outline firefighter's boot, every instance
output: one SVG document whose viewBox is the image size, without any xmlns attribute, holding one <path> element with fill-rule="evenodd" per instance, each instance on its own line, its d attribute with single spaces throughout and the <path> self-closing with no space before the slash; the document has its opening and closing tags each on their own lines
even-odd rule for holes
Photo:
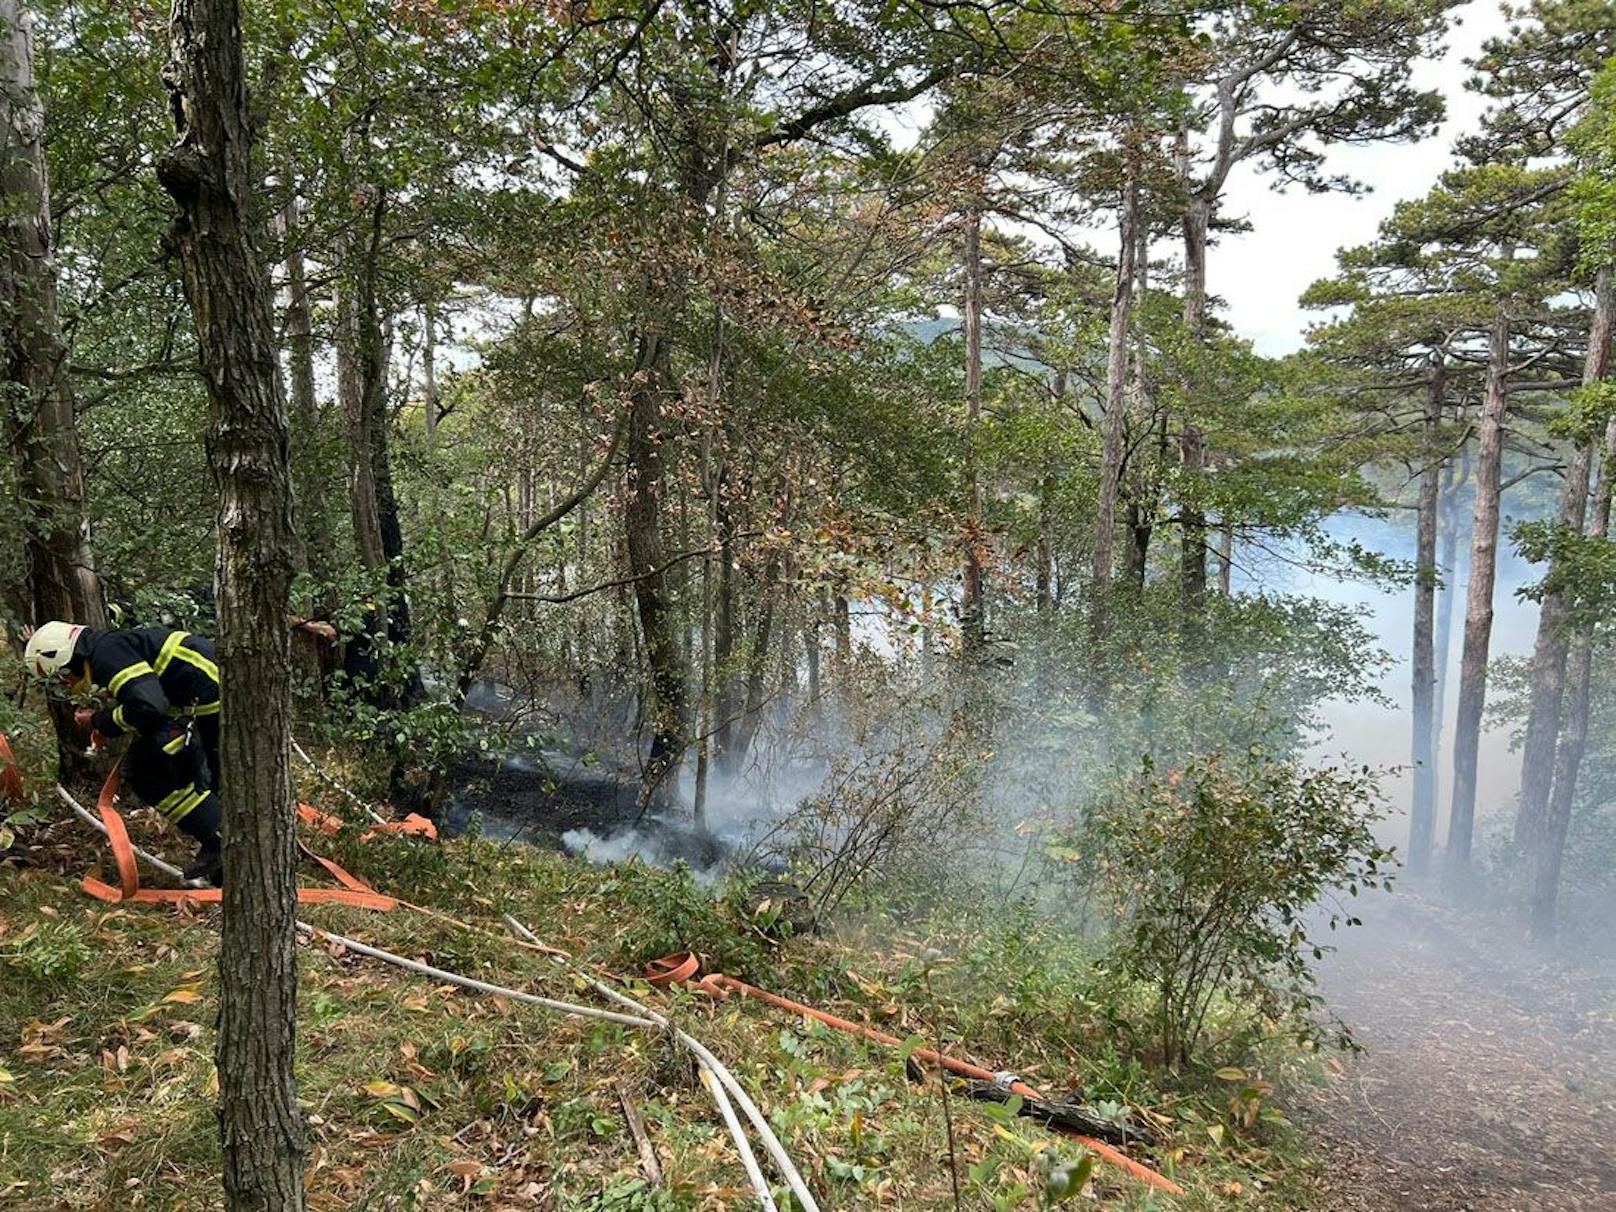
<svg viewBox="0 0 1616 1212">
<path fill-rule="evenodd" d="M 193 862 L 184 868 L 183 875 L 188 880 L 204 880 L 217 886 L 223 886 L 223 868 L 220 829 L 221 812 L 215 796 L 210 793 L 205 800 L 178 822 L 179 829 L 199 842 L 199 850 Z"/>
</svg>

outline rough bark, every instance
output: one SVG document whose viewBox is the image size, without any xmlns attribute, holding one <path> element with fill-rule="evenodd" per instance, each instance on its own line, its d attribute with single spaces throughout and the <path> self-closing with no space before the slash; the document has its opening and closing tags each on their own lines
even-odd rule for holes
<svg viewBox="0 0 1616 1212">
<path fill-rule="evenodd" d="M 630 467 L 629 486 L 624 512 L 626 546 L 648 669 L 650 694 L 647 705 L 653 739 L 642 778 L 641 807 L 666 796 L 665 784 L 682 759 L 687 735 L 686 677 L 677 616 L 671 596 L 662 536 L 665 483 L 661 413 L 663 386 L 670 374 L 670 354 L 660 325 L 643 323 L 638 338 L 634 373 L 629 390 L 629 417 L 626 448 Z"/>
<path fill-rule="evenodd" d="M 1113 570 L 1113 556 L 1117 509 L 1123 471 L 1132 312 L 1137 256 L 1136 229 L 1140 186 L 1131 170 L 1122 192 L 1119 214 L 1119 252 L 1109 324 L 1105 413 L 1102 424 L 1102 452 L 1092 546 L 1090 632 L 1097 646 L 1105 639 Z"/>
<path fill-rule="evenodd" d="M 1554 754 L 1560 728 L 1570 636 L 1565 625 L 1569 604 L 1561 560 L 1551 560 L 1542 599 L 1531 670 L 1528 720 L 1523 741 L 1520 793 L 1514 832 L 1515 847 L 1530 850 L 1544 844 L 1548 828 L 1547 807 L 1553 779 Z M 1609 372 L 1613 322 L 1616 312 L 1611 269 L 1599 271 L 1582 379 L 1585 386 L 1599 383 Z M 1583 530 L 1595 442 L 1578 443 L 1567 462 L 1556 524 L 1567 534 L 1579 533 Z"/>
<path fill-rule="evenodd" d="M 1562 864 L 1590 722 L 1593 639 L 1593 622 L 1583 619 L 1575 629 L 1569 648 L 1565 717 L 1555 756 L 1552 785 L 1542 839 L 1530 857 L 1532 877 L 1529 911 L 1531 931 L 1540 938 L 1550 937 L 1555 931 Z M 1616 416 L 1607 423 L 1604 445 L 1604 460 L 1585 533 L 1593 540 L 1608 538 L 1612 503 L 1612 476 L 1616 471 Z"/>
<path fill-rule="evenodd" d="M 1491 328 L 1483 413 L 1479 428 L 1469 574 L 1455 726 L 1453 784 L 1447 847 L 1448 860 L 1457 868 L 1468 864 L 1472 848 L 1477 789 L 1477 773 L 1494 605 L 1503 441 L 1506 424 L 1511 322 L 1501 313 Z"/>
<path fill-rule="evenodd" d="M 983 495 L 977 449 L 982 403 L 982 340 L 983 294 L 981 243 L 982 210 L 978 193 L 964 215 L 964 284 L 962 313 L 965 354 L 964 380 L 966 403 L 965 467 L 967 496 L 967 508 L 961 612 L 963 642 L 967 657 L 980 652 L 986 637 L 983 558 Z"/>
<path fill-rule="evenodd" d="M 194 317 L 212 419 L 212 455 L 219 482 L 219 646 L 223 677 L 222 758 L 226 882 L 220 952 L 221 1000 L 217 1049 L 226 1205 L 233 1212 L 287 1212 L 302 1209 L 305 1142 L 293 1071 L 296 1019 L 295 838 L 288 750 L 291 677 L 290 637 L 285 624 L 294 569 L 288 420 L 276 346 L 270 282 L 256 240 L 248 116 L 238 7 L 235 0 L 175 0 L 171 28 L 171 59 L 164 73 L 178 140 L 159 162 L 159 177 L 179 208 L 171 236 Z"/>
<path fill-rule="evenodd" d="M 98 627 L 106 624 L 104 601 L 94 565 L 85 502 L 84 474 L 60 320 L 51 231 L 49 189 L 42 142 L 44 115 L 34 78 L 31 18 L 19 0 L 0 0 L 0 189 L 0 227 L 5 241 L 0 260 L 0 359 L 4 362 L 6 416 L 15 463 L 17 496 L 22 508 L 23 589 L 27 611 L 35 623 L 59 618 Z M 62 778 L 76 777 L 82 766 L 69 703 L 51 705 L 59 740 L 59 767 Z"/>
<path fill-rule="evenodd" d="M 1409 867 L 1417 875 L 1429 869 L 1436 811 L 1435 656 L 1435 601 L 1438 583 L 1437 549 L 1442 462 L 1436 453 L 1445 402 L 1446 368 L 1442 353 L 1434 354 L 1423 422 L 1425 466 L 1421 476 L 1418 503 L 1412 658 L 1412 730 L 1413 798 L 1410 818 Z"/>
</svg>

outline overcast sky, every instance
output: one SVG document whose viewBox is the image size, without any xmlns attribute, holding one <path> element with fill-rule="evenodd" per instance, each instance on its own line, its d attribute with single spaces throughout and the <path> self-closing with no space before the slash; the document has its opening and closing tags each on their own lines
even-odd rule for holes
<svg viewBox="0 0 1616 1212">
<path fill-rule="evenodd" d="M 1333 272 L 1336 249 L 1369 241 L 1398 200 L 1422 195 L 1451 162 L 1450 150 L 1455 134 L 1475 125 L 1485 100 L 1462 88 L 1468 73 L 1462 61 L 1474 55 L 1484 39 L 1504 30 L 1506 23 L 1495 0 L 1474 0 L 1456 11 L 1457 26 L 1449 34 L 1447 55 L 1439 62 L 1420 63 L 1413 76 L 1418 83 L 1443 90 L 1449 103 L 1446 123 L 1436 138 L 1417 144 L 1337 149 L 1327 167 L 1348 173 L 1371 187 L 1371 192 L 1355 197 L 1312 195 L 1294 188 L 1283 194 L 1273 192 L 1262 178 L 1244 166 L 1236 169 L 1225 194 L 1225 214 L 1246 216 L 1254 226 L 1250 233 L 1221 236 L 1208 255 L 1209 289 L 1227 302 L 1225 314 L 1238 332 L 1254 341 L 1259 351 L 1270 355 L 1290 352 L 1301 344 L 1306 326 L 1319 317 L 1299 307 L 1296 300 L 1312 282 Z"/>
</svg>

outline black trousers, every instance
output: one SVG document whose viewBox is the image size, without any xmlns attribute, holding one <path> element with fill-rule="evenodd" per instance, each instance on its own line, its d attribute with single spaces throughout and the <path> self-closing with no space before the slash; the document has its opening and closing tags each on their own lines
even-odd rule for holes
<svg viewBox="0 0 1616 1212">
<path fill-rule="evenodd" d="M 183 832 L 202 842 L 217 841 L 219 833 L 220 809 L 216 792 L 218 787 L 218 720 L 216 716 L 177 722 L 174 728 L 149 736 L 135 736 L 123 760 L 125 782 L 134 793 Z"/>
</svg>

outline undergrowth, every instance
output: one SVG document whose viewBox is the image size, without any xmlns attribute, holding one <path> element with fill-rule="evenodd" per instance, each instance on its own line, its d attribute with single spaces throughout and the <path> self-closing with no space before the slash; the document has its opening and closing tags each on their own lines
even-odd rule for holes
<svg viewBox="0 0 1616 1212">
<path fill-rule="evenodd" d="M 1099 1165 L 1087 1189 L 1101 1206 L 1118 1209 L 1299 1208 L 1311 1190 L 1294 1134 L 1274 1107 L 1271 1085 L 1306 1058 L 1283 1050 L 1240 1071 L 1179 1075 L 1171 1088 L 1118 1045 L 1114 1008 L 1096 998 L 1098 956 L 1026 907 L 964 906 L 895 920 L 873 908 L 834 934 L 769 939 L 740 904 L 676 871 L 593 868 L 553 853 L 465 838 L 436 846 L 393 837 L 359 844 L 356 829 L 315 844 L 367 879 L 439 914 L 366 914 L 333 906 L 304 910 L 313 923 L 470 976 L 580 1002 L 594 997 L 547 957 L 513 946 L 501 916 L 507 912 L 596 969 L 633 977 L 645 960 L 673 950 L 698 950 L 705 963 L 912 1041 L 932 1042 L 1060 1094 L 1076 1091 L 1093 1110 L 1145 1116 L 1168 1141 L 1149 1160 L 1189 1188 L 1181 1200 L 1157 1195 Z M 308 1123 L 311 1208 L 540 1208 L 643 1212 L 747 1207 L 752 1202 L 733 1149 L 684 1054 L 665 1039 L 440 986 L 325 945 L 301 945 L 300 1095 Z M 212 1061 L 217 923 L 214 911 L 108 907 L 85 898 L 75 880 L 102 855 L 97 837 L 68 822 L 30 837 L 35 866 L 0 870 L 0 1203 L 23 1209 L 201 1209 L 219 1206 Z M 1029 1121 L 951 1090 L 952 1147 L 935 1075 L 910 1071 L 896 1052 L 736 997 L 721 1003 L 684 990 L 664 995 L 632 983 L 728 1062 L 763 1107 L 827 1208 L 953 1208 L 950 1166 L 957 1167 L 963 1208 L 1039 1208 L 1052 1175 L 1074 1176 L 1082 1149 Z M 636 1103 L 668 1177 L 662 1190 L 647 1184 L 618 1100 Z M 160 849 L 174 845 L 137 816 L 134 830 Z"/>
</svg>

